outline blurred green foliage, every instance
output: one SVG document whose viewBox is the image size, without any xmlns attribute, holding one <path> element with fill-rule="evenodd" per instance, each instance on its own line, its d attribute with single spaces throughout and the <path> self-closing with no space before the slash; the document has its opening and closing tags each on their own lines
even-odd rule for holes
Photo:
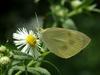
<svg viewBox="0 0 100 75">
<path fill-rule="evenodd" d="M 43 17 L 44 25 L 43 27 L 45 28 L 54 26 L 61 27 L 65 27 L 73 29 L 76 29 L 88 35 L 92 40 L 89 46 L 75 56 L 66 60 L 64 59 L 62 59 L 52 54 L 50 54 L 44 59 L 48 60 L 57 66 L 57 67 L 60 71 L 61 74 L 51 65 L 47 63 L 44 63 L 41 65 L 47 69 L 51 72 L 51 75 L 100 75 L 100 58 L 99 60 L 100 54 L 100 32 L 100 14 L 98 10 L 95 12 L 89 9 L 88 11 L 87 7 L 89 6 L 89 8 L 92 4 L 97 4 L 99 6 L 95 7 L 98 8 L 100 7 L 98 4 L 100 4 L 99 1 L 95 2 L 97 1 L 87 0 L 83 0 L 84 2 L 84 4 L 79 6 L 76 8 L 71 7 L 70 1 L 73 1 L 71 0 L 38 0 L 7 0 L 9 1 L 4 1 L 0 3 L 0 10 L 2 11 L 0 14 L 0 42 L 1 44 L 5 44 L 6 41 L 9 40 L 10 46 L 13 50 L 14 48 L 12 47 L 14 47 L 12 43 L 12 34 L 16 29 L 17 26 L 15 25 L 22 23 L 26 22 L 26 23 L 30 21 L 34 16 L 35 15 L 34 12 L 36 12 L 38 16 L 42 16 Z M 82 9 L 79 8 L 81 7 Z M 74 12 L 72 11 L 75 10 Z"/>
</svg>

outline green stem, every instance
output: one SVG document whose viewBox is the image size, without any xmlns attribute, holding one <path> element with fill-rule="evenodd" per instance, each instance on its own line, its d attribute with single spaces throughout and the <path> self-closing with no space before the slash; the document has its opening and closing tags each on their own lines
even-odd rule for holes
<svg viewBox="0 0 100 75">
<path fill-rule="evenodd" d="M 41 55 L 42 59 L 43 61 L 45 57 L 45 56 L 49 54 L 50 52 L 51 51 L 46 51 L 48 52 L 45 52 Z M 41 61 L 37 63 L 35 67 L 37 67 L 41 65 L 42 61 Z"/>
<path fill-rule="evenodd" d="M 28 75 L 27 66 L 25 64 L 25 75 Z"/>
<path fill-rule="evenodd" d="M 25 75 L 28 75 L 27 66 L 25 60 L 24 61 L 25 71 Z"/>
<path fill-rule="evenodd" d="M 100 13 L 100 9 L 92 9 L 91 11 L 97 12 Z"/>
<path fill-rule="evenodd" d="M 82 13 L 78 11 L 78 9 L 77 9 L 75 10 L 74 10 L 68 13 L 67 18 L 68 16 L 68 18 L 80 13 Z"/>
<path fill-rule="evenodd" d="M 19 71 L 14 75 L 19 75 L 24 71 Z"/>
<path fill-rule="evenodd" d="M 50 51 L 46 51 L 48 52 L 45 52 L 41 55 L 43 58 L 50 53 Z"/>
<path fill-rule="evenodd" d="M 28 63 L 28 67 L 37 62 L 32 60 Z"/>
<path fill-rule="evenodd" d="M 2 66 L 0 69 L 0 75 L 2 75 Z"/>
</svg>

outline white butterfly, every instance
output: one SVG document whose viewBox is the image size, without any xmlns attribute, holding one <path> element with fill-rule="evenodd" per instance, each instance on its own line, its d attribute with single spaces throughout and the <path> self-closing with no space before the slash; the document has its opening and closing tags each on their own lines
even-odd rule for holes
<svg viewBox="0 0 100 75">
<path fill-rule="evenodd" d="M 74 30 L 62 28 L 49 28 L 45 29 L 42 33 L 42 39 L 48 49 L 53 53 L 58 56 L 62 58 L 69 58 L 80 52 L 80 51 L 88 45 L 91 39 L 86 35 L 84 33 Z"/>
</svg>

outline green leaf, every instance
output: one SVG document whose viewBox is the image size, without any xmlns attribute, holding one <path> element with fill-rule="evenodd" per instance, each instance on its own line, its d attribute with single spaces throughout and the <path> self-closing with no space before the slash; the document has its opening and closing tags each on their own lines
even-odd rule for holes
<svg viewBox="0 0 100 75">
<path fill-rule="evenodd" d="M 8 75 L 12 75 L 15 70 L 19 70 L 23 72 L 25 69 L 25 67 L 23 66 L 16 66 L 12 67 L 10 70 L 9 68 Z"/>
<path fill-rule="evenodd" d="M 13 54 L 13 58 L 19 60 L 28 60 L 33 59 L 33 57 L 29 55 L 19 51 L 15 51 L 14 49 Z"/>
<path fill-rule="evenodd" d="M 14 71 L 18 70 L 17 74 L 16 72 L 15 75 L 19 75 L 23 72 L 25 72 L 25 66 L 16 66 L 12 67 L 8 72 L 8 75 L 12 75 Z M 40 75 L 39 72 L 35 71 L 34 68 L 27 68 L 27 71 L 32 73 L 34 75 Z"/>
<path fill-rule="evenodd" d="M 27 68 L 28 72 L 32 72 L 31 73 L 35 71 L 39 73 L 41 75 L 51 75 L 50 72 L 43 68 L 39 67 L 34 68 L 30 67 Z"/>
<path fill-rule="evenodd" d="M 72 29 L 76 30 L 77 29 L 75 25 L 75 24 L 72 19 L 67 19 L 63 21 L 62 27 L 65 28 Z"/>
<path fill-rule="evenodd" d="M 22 63 L 22 61 L 14 60 L 11 65 L 14 66 L 14 65 L 18 65 L 18 64 Z"/>
</svg>

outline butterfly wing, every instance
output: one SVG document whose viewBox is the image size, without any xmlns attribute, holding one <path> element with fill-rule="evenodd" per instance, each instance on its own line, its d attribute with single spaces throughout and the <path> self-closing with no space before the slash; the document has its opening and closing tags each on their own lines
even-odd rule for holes
<svg viewBox="0 0 100 75">
<path fill-rule="evenodd" d="M 68 58 L 73 56 L 78 53 L 89 44 L 90 40 L 90 38 L 86 35 L 81 32 L 74 30 L 67 29 L 61 28 L 50 28 L 46 29 L 46 30 L 42 32 L 42 39 L 45 44 L 50 51 L 56 55 L 63 58 Z"/>
</svg>

